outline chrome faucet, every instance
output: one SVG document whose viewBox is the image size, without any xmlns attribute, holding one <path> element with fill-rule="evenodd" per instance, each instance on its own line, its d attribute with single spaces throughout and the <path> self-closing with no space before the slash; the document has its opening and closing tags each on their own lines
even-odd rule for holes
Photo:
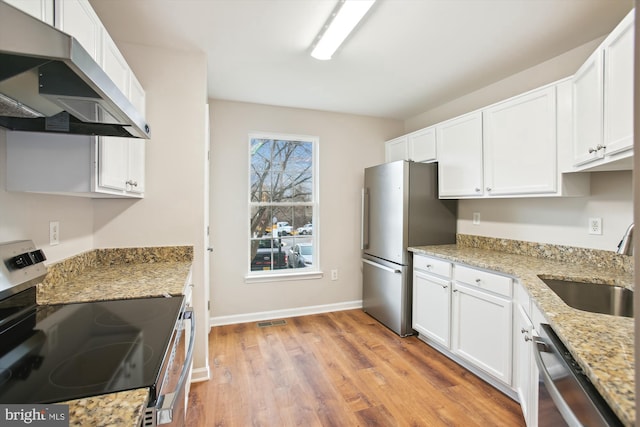
<svg viewBox="0 0 640 427">
<path fill-rule="evenodd" d="M 634 223 L 631 224 L 627 229 L 622 239 L 618 245 L 617 252 L 618 254 L 629 255 L 633 255 L 633 235 Z"/>
</svg>

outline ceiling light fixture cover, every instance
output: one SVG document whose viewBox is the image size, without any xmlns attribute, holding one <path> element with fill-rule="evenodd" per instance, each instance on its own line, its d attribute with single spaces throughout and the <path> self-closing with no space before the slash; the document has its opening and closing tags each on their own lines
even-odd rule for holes
<svg viewBox="0 0 640 427">
<path fill-rule="evenodd" d="M 372 6 L 376 0 L 340 0 L 338 4 L 334 10 L 318 36 L 310 56 L 320 60 L 329 60 L 337 49 L 360 21 Z"/>
</svg>

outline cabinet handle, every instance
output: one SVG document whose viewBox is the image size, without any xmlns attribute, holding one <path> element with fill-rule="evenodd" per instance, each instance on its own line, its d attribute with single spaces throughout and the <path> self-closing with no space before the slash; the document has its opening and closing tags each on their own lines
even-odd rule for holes
<svg viewBox="0 0 640 427">
<path fill-rule="evenodd" d="M 134 187 L 137 187 L 138 185 L 138 183 L 137 182 L 132 180 L 128 180 L 127 182 L 126 180 L 126 184 L 128 184 Z"/>
<path fill-rule="evenodd" d="M 453 292 L 458 292 L 458 290 L 457 289 L 453 289 Z"/>
<path fill-rule="evenodd" d="M 521 333 L 525 333 L 529 331 L 525 328 L 522 328 L 521 331 Z"/>
<path fill-rule="evenodd" d="M 486 187 L 486 189 L 489 193 L 491 191 L 491 187 Z"/>
<path fill-rule="evenodd" d="M 427 270 L 431 270 L 432 269 L 432 265 L 427 265 L 426 268 Z"/>
<path fill-rule="evenodd" d="M 596 147 L 596 151 L 598 151 L 602 149 L 605 149 L 606 147 L 606 146 L 599 144 Z"/>
<path fill-rule="evenodd" d="M 442 289 L 447 289 L 448 287 L 448 285 L 440 285 L 444 288 Z"/>
<path fill-rule="evenodd" d="M 532 338 L 527 335 L 526 334 L 524 338 L 525 342 L 529 341 L 532 341 Z"/>
<path fill-rule="evenodd" d="M 475 192 L 479 192 L 482 190 L 478 187 L 476 187 L 475 190 Z"/>
<path fill-rule="evenodd" d="M 479 284 L 480 282 L 481 284 L 481 279 L 477 278 L 476 280 L 475 278 L 475 282 Z"/>
<path fill-rule="evenodd" d="M 588 150 L 588 153 L 592 154 L 593 153 L 597 152 L 597 149 L 595 148 L 591 148 L 591 146 Z"/>
</svg>

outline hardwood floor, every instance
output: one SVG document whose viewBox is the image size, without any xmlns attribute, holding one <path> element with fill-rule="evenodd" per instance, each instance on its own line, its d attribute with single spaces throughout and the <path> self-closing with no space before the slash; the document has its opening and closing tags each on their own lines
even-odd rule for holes
<svg viewBox="0 0 640 427">
<path fill-rule="evenodd" d="M 277 427 L 300 426 L 525 426 L 519 405 L 466 370 L 443 356 L 415 337 L 400 338 L 359 309 L 285 319 L 287 324 L 261 327 L 254 323 L 214 327 L 208 337 L 212 380 L 192 384 L 189 400 L 187 426 L 243 427 L 248 426 Z"/>
</svg>

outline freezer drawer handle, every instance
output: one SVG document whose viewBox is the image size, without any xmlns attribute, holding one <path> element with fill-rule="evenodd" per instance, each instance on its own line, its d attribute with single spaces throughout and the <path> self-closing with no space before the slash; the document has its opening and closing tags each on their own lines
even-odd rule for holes
<svg viewBox="0 0 640 427">
<path fill-rule="evenodd" d="M 370 261 L 371 260 L 362 259 L 362 262 L 365 263 L 369 264 L 375 267 L 397 274 L 401 274 L 402 272 L 401 270 L 395 269 L 390 268 L 381 264 Z"/>
</svg>

